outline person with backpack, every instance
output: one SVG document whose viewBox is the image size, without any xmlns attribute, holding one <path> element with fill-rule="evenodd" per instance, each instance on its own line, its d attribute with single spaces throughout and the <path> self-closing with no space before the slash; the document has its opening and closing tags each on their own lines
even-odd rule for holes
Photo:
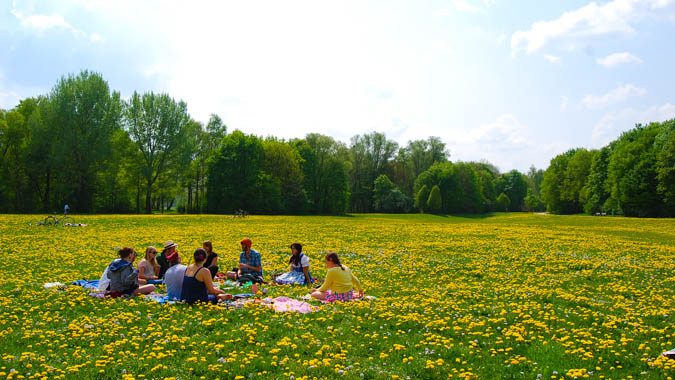
<svg viewBox="0 0 675 380">
<path fill-rule="evenodd" d="M 155 289 L 155 285 L 139 285 L 138 276 L 139 271 L 133 267 L 133 263 L 136 259 L 137 255 L 134 249 L 129 247 L 124 247 L 118 251 L 119 258 L 110 263 L 107 269 L 107 276 L 109 280 L 109 284 L 107 288 L 110 296 L 115 297 L 123 296 L 134 297 L 137 293 L 146 294 L 152 293 Z"/>
</svg>

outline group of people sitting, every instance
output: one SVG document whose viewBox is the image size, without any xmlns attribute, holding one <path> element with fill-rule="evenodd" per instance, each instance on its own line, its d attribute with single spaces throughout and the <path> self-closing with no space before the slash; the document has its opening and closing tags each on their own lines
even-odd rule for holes
<svg viewBox="0 0 675 380">
<path fill-rule="evenodd" d="M 239 256 L 239 265 L 223 274 L 219 272 L 218 258 L 210 241 L 205 241 L 202 247 L 195 250 L 192 257 L 194 261 L 191 265 L 183 265 L 175 243 L 171 241 L 165 242 L 163 251 L 158 255 L 156 248 L 151 246 L 146 248 L 144 257 L 135 269 L 133 265 L 137 257 L 136 251 L 128 246 L 118 251 L 119 258 L 110 263 L 103 274 L 100 282 L 109 295 L 116 297 L 123 296 L 132 297 L 138 294 L 151 294 L 157 284 L 165 284 L 168 298 L 192 304 L 196 302 L 205 302 L 216 303 L 220 300 L 227 300 L 233 297 L 214 285 L 214 278 L 223 277 L 242 283 L 264 283 L 261 257 L 260 253 L 253 249 L 251 239 L 246 238 L 240 241 L 242 251 Z M 336 253 L 331 252 L 325 255 L 325 263 L 328 268 L 325 281 L 310 293 L 313 298 L 329 301 L 348 301 L 363 297 L 364 293 L 359 280 L 354 276 L 349 268 L 341 263 Z M 309 285 L 315 282 L 309 271 L 310 263 L 309 258 L 302 253 L 302 244 L 293 242 L 290 247 L 289 271 L 274 278 L 275 283 L 285 285 L 292 284 Z"/>
</svg>

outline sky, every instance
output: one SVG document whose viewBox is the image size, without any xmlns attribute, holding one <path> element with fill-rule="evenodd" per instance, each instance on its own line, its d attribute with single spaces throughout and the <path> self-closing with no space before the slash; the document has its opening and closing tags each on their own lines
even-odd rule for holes
<svg viewBox="0 0 675 380">
<path fill-rule="evenodd" d="M 205 123 L 211 114 L 218 114 L 229 128 L 259 135 L 295 138 L 313 132 L 329 135 L 348 144 L 353 135 L 379 131 L 401 144 L 437 135 L 446 143 L 453 161 L 488 160 L 504 171 L 547 167 L 551 158 L 575 147 L 600 148 L 637 124 L 675 118 L 675 77 L 671 68 L 675 58 L 675 0 L 619 0 L 590 2 L 577 0 L 311 1 L 180 1 L 92 0 L 24 1 L 0 0 L 0 108 L 10 109 L 24 98 L 48 93 L 61 76 L 87 69 L 101 73 L 111 88 L 127 98 L 134 92 L 165 92 L 186 102 L 192 118 Z"/>
</svg>

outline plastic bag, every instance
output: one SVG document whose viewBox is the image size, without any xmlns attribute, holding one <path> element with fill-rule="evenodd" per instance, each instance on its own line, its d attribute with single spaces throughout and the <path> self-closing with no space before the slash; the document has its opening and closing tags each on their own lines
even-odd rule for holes
<svg viewBox="0 0 675 380">
<path fill-rule="evenodd" d="M 106 291 L 110 283 L 110 279 L 108 277 L 108 268 L 110 267 L 106 267 L 99 281 L 98 288 L 101 291 Z"/>
</svg>

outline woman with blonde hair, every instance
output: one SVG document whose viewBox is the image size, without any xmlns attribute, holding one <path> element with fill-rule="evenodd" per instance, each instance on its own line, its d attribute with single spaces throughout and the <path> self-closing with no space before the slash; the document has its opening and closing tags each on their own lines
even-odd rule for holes
<svg viewBox="0 0 675 380">
<path fill-rule="evenodd" d="M 159 273 L 160 267 L 156 259 L 157 253 L 157 249 L 153 246 L 148 246 L 145 251 L 145 257 L 140 261 L 138 265 L 139 273 L 139 282 L 143 284 L 157 282 Z"/>
</svg>

